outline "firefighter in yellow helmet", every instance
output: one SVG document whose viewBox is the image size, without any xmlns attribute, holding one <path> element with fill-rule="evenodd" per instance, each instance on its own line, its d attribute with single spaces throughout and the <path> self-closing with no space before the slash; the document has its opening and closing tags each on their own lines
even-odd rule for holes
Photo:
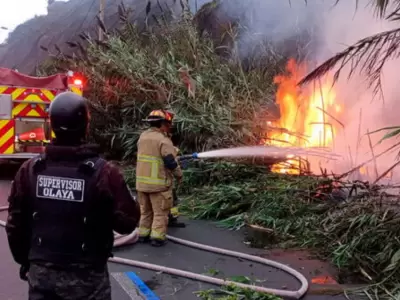
<svg viewBox="0 0 400 300">
<path fill-rule="evenodd" d="M 150 128 L 143 132 L 140 137 L 137 144 L 138 148 L 136 175 L 136 187 L 138 199 L 141 209 L 141 217 L 139 227 L 140 242 L 146 242 L 151 241 L 152 246 L 161 246 L 165 244 L 166 240 L 166 234 L 168 223 L 168 217 L 170 210 L 173 206 L 173 182 L 174 178 L 180 183 L 182 179 L 182 171 L 176 159 L 177 154 L 169 135 L 172 126 L 173 114 L 167 111 L 161 110 L 156 110 L 151 112 L 146 121 L 150 124 Z"/>
</svg>

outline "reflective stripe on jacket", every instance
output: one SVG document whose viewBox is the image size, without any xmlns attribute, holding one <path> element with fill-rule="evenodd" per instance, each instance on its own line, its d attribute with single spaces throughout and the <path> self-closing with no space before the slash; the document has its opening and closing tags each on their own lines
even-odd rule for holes
<svg viewBox="0 0 400 300">
<path fill-rule="evenodd" d="M 163 157 L 171 153 L 176 158 L 176 152 L 171 140 L 159 130 L 155 128 L 150 128 L 142 133 L 138 142 L 138 150 L 136 172 L 136 190 L 142 192 L 159 192 L 168 190 L 172 186 L 174 174 L 164 166 Z M 180 166 L 178 166 L 174 173 L 181 174 Z"/>
</svg>

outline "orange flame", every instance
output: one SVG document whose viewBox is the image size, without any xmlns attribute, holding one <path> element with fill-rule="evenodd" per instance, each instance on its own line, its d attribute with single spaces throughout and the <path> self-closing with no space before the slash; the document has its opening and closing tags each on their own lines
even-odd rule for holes
<svg viewBox="0 0 400 300">
<path fill-rule="evenodd" d="M 360 174 L 365 175 L 369 174 L 368 173 L 367 168 L 363 166 L 364 167 L 360 167 L 359 170 Z"/>
<path fill-rule="evenodd" d="M 332 87 L 332 81 L 327 81 L 315 84 L 315 87 L 308 87 L 300 89 L 297 85 L 301 78 L 306 75 L 306 65 L 297 65 L 294 59 L 289 59 L 286 69 L 287 74 L 276 76 L 273 82 L 278 85 L 276 96 L 277 103 L 280 107 L 281 116 L 273 131 L 268 138 L 268 143 L 273 145 L 285 147 L 285 146 L 306 147 L 332 147 L 334 138 L 336 131 L 335 124 L 331 123 L 329 115 L 339 115 L 343 108 L 336 101 L 336 95 Z M 286 163 L 289 163 L 295 167 L 282 167 L 282 165 L 275 165 L 272 170 L 276 172 L 298 174 L 299 172 L 299 161 L 292 159 Z"/>
</svg>

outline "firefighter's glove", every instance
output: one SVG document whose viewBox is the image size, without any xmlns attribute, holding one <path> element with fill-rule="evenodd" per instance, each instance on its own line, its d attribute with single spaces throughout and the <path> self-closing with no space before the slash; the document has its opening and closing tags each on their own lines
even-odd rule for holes
<svg viewBox="0 0 400 300">
<path fill-rule="evenodd" d="M 29 265 L 21 265 L 19 272 L 20 279 L 24 281 L 28 281 L 28 277 L 27 276 L 29 269 Z"/>
</svg>

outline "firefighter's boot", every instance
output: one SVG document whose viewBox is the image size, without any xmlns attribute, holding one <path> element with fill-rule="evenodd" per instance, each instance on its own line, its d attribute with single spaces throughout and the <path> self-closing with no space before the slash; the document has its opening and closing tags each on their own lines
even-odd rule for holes
<svg viewBox="0 0 400 300">
<path fill-rule="evenodd" d="M 168 218 L 168 227 L 183 228 L 187 226 L 184 223 L 178 222 L 179 212 L 177 204 L 178 204 L 179 200 L 176 195 L 176 192 L 173 192 L 174 198 L 174 207 L 172 207 L 169 213 Z"/>
<path fill-rule="evenodd" d="M 178 222 L 178 217 L 175 217 L 170 213 L 168 217 L 168 227 L 180 228 L 184 228 L 186 227 L 185 223 L 181 222 Z"/>
<path fill-rule="evenodd" d="M 167 240 L 153 239 L 151 241 L 151 246 L 155 247 L 159 247 L 164 246 L 167 242 Z"/>
<path fill-rule="evenodd" d="M 144 236 L 146 237 L 139 237 L 138 242 L 141 243 L 149 243 L 150 241 L 150 237 L 148 236 Z"/>
</svg>

